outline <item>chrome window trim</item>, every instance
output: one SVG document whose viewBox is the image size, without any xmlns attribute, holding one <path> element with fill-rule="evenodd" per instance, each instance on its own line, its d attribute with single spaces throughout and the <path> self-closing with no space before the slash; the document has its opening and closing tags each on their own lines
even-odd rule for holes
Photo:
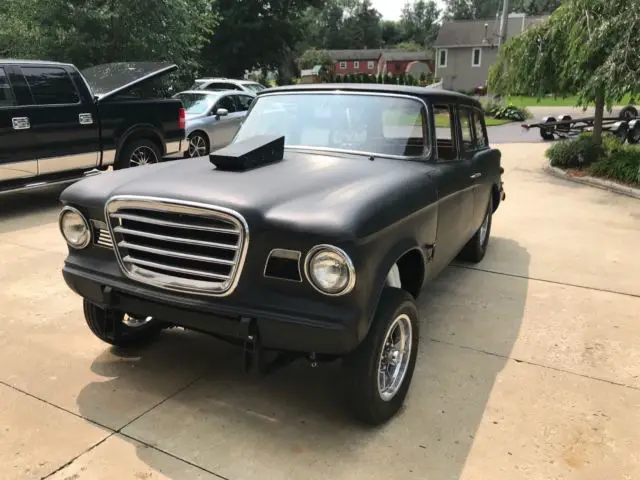
<svg viewBox="0 0 640 480">
<path fill-rule="evenodd" d="M 58 220 L 58 224 L 60 232 L 67 245 L 72 248 L 76 250 L 81 250 L 86 249 L 88 245 L 92 243 L 93 237 L 93 232 L 90 226 L 87 218 L 77 209 L 71 206 L 66 205 L 62 208 L 59 214 Z M 82 245 L 78 246 L 73 245 L 69 242 L 64 234 L 62 227 L 62 219 L 66 212 L 70 212 L 75 213 L 80 216 L 88 232 L 87 240 Z"/>
<path fill-rule="evenodd" d="M 351 154 L 369 157 L 417 161 L 425 161 L 431 156 L 433 139 L 431 137 L 430 120 L 433 116 L 430 108 L 426 101 L 421 97 L 407 94 L 397 93 L 356 91 L 336 89 L 330 90 L 306 90 L 272 92 L 260 94 L 252 104 L 246 115 L 247 119 L 260 98 L 276 96 L 303 95 L 352 95 L 386 97 L 399 98 L 411 100 L 418 102 L 421 106 L 421 112 L 424 118 L 422 128 L 424 143 L 422 154 L 417 156 L 410 156 L 383 154 L 376 152 L 367 152 L 359 150 L 341 149 L 326 147 L 295 145 L 285 145 L 285 149 L 316 151 L 322 151 Z M 233 143 L 242 129 L 242 125 L 236 133 L 232 141 Z"/>
<path fill-rule="evenodd" d="M 300 266 L 300 262 L 302 255 L 301 251 L 279 248 L 273 248 L 267 256 L 267 257 L 263 271 L 263 277 L 270 279 L 287 281 L 295 283 L 303 283 L 303 277 L 302 272 Z M 266 273 L 268 264 L 271 258 L 274 253 L 283 253 L 286 252 L 290 254 L 289 259 L 296 261 L 298 273 L 300 280 L 294 280 L 282 277 L 277 277 L 271 276 Z M 283 256 L 280 258 L 287 258 Z"/>
<path fill-rule="evenodd" d="M 324 295 L 334 297 L 342 296 L 348 294 L 355 288 L 356 282 L 356 276 L 355 267 L 350 257 L 344 250 L 329 244 L 319 244 L 310 249 L 305 258 L 304 267 L 305 276 L 307 280 L 315 290 Z M 309 265 L 311 260 L 315 254 L 323 250 L 327 250 L 336 253 L 344 258 L 350 275 L 348 283 L 343 290 L 335 293 L 329 293 L 319 288 L 313 281 L 309 272 Z"/>
<path fill-rule="evenodd" d="M 214 297 L 225 297 L 231 295 L 236 289 L 244 269 L 250 238 L 250 230 L 245 218 L 237 211 L 227 208 L 203 203 L 159 197 L 131 195 L 115 195 L 107 200 L 104 209 L 105 219 L 114 244 L 114 250 L 116 258 L 121 270 L 126 277 L 136 282 L 165 290 Z M 214 292 L 196 286 L 191 288 L 181 286 L 171 285 L 169 281 L 161 281 L 166 277 L 160 274 L 154 276 L 141 278 L 127 269 L 117 246 L 117 241 L 110 215 L 116 210 L 119 203 L 124 203 L 131 207 L 136 202 L 140 203 L 142 208 L 153 206 L 160 207 L 159 211 L 174 212 L 181 207 L 205 210 L 229 217 L 240 224 L 240 228 L 244 230 L 241 234 L 243 240 L 236 268 L 230 283 L 226 290 L 219 292 Z M 197 285 L 197 280 L 192 282 Z"/>
</svg>

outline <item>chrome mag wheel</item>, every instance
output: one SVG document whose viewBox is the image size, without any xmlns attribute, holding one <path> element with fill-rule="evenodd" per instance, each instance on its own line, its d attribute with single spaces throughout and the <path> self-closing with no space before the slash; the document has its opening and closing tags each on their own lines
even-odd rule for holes
<svg viewBox="0 0 640 480">
<path fill-rule="evenodd" d="M 383 346 L 378 365 L 378 392 L 382 400 L 389 401 L 396 395 L 403 383 L 404 378 L 407 372 L 409 363 L 411 357 L 412 339 L 412 326 L 410 318 L 407 314 L 402 314 L 394 319 L 387 331 L 384 339 Z"/>
<path fill-rule="evenodd" d="M 197 134 L 190 137 L 189 141 L 188 152 L 188 157 L 199 157 L 204 156 L 208 153 L 207 150 L 207 141 L 200 135 Z"/>
<path fill-rule="evenodd" d="M 155 152 L 148 146 L 143 145 L 136 148 L 132 153 L 130 157 L 130 166 L 133 167 L 156 163 L 159 162 Z"/>
</svg>

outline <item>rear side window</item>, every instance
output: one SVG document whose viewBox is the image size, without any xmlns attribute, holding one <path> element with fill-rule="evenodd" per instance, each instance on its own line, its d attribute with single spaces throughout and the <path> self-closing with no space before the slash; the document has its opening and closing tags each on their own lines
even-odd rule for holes
<svg viewBox="0 0 640 480">
<path fill-rule="evenodd" d="M 0 107 L 7 107 L 15 105 L 15 101 L 9 80 L 4 69 L 0 66 Z"/>
<path fill-rule="evenodd" d="M 452 105 L 433 105 L 436 136 L 437 155 L 439 160 L 446 161 L 454 161 L 458 159 L 458 151 L 455 139 L 455 135 L 454 110 Z"/>
<path fill-rule="evenodd" d="M 485 134 L 485 130 L 483 126 L 482 116 L 480 112 L 475 109 L 473 113 L 473 118 L 475 130 L 476 138 L 476 144 L 477 148 L 480 148 L 488 146 L 488 140 Z"/>
<path fill-rule="evenodd" d="M 217 90 L 239 90 L 241 89 L 237 86 L 233 84 L 229 83 L 210 83 L 206 88 L 206 90 L 216 91 Z"/>
<path fill-rule="evenodd" d="M 70 77 L 64 69 L 55 67 L 22 67 L 22 72 L 31 91 L 34 101 L 38 105 L 76 104 L 80 101 L 79 95 Z"/>
</svg>

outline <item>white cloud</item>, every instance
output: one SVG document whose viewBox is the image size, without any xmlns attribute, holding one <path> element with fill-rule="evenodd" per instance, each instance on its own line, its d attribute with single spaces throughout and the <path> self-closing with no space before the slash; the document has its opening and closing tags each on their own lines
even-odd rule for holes
<svg viewBox="0 0 640 480">
<path fill-rule="evenodd" d="M 405 0 L 372 0 L 372 5 L 383 15 L 383 19 L 388 20 L 399 20 L 402 9 L 405 3 Z M 441 10 L 444 6 L 443 0 L 435 0 Z"/>
</svg>

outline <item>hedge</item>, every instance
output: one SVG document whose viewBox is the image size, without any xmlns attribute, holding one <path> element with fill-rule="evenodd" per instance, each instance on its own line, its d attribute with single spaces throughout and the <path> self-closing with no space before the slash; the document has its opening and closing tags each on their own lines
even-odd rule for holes
<svg viewBox="0 0 640 480">
<path fill-rule="evenodd" d="M 593 140 L 593 136 L 591 132 L 581 134 L 577 139 L 560 141 L 552 145 L 545 153 L 552 166 L 563 168 L 576 168 L 585 170 L 589 175 L 620 181 L 630 184 L 640 185 L 640 145 L 623 143 L 616 137 L 607 133 L 603 134 L 601 146 L 596 146 Z"/>
</svg>

